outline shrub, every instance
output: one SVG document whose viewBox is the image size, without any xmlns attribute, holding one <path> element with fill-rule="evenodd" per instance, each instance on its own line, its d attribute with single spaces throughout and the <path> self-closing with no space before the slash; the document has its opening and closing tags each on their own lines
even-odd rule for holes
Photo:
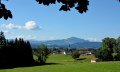
<svg viewBox="0 0 120 72">
<path fill-rule="evenodd" d="M 75 59 L 80 57 L 80 53 L 78 51 L 74 51 L 72 54 L 72 58 Z"/>
</svg>

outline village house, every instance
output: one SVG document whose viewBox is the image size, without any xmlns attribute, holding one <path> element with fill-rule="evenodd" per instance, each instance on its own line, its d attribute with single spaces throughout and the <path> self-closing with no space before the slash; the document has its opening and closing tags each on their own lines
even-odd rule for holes
<svg viewBox="0 0 120 72">
<path fill-rule="evenodd" d="M 88 51 L 84 54 L 88 55 L 92 55 L 92 52 Z"/>
<path fill-rule="evenodd" d="M 102 61 L 98 58 L 95 58 L 95 57 L 91 59 L 91 63 L 99 62 Z"/>
</svg>

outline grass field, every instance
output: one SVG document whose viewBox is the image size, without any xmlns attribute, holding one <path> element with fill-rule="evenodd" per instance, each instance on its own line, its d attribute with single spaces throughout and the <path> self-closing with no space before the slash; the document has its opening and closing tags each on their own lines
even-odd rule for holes
<svg viewBox="0 0 120 72">
<path fill-rule="evenodd" d="M 10 69 L 1 69 L 0 72 L 120 72 L 120 62 L 102 62 L 94 63 L 90 63 L 90 58 L 93 56 L 81 56 L 81 60 L 77 61 L 74 60 L 70 57 L 72 56 L 66 55 L 53 55 L 49 56 L 49 57 L 47 61 L 48 64 L 40 66 L 26 67 L 22 67 Z"/>
</svg>

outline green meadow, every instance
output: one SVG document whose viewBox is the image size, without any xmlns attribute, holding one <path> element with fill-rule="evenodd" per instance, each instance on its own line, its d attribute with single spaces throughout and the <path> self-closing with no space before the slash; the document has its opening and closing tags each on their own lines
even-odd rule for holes
<svg viewBox="0 0 120 72">
<path fill-rule="evenodd" d="M 50 55 L 48 58 L 47 63 L 48 64 L 39 66 L 25 67 L 19 67 L 11 69 L 0 69 L 0 72 L 120 72 L 120 64 L 119 60 L 118 62 L 103 62 L 91 63 L 90 60 L 93 56 L 81 56 L 81 58 L 77 60 L 73 60 L 70 55 Z"/>
</svg>

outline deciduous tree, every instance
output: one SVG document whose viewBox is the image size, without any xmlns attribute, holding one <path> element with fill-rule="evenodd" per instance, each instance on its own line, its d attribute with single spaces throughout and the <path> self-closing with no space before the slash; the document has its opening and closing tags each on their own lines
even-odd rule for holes
<svg viewBox="0 0 120 72">
<path fill-rule="evenodd" d="M 115 48 L 116 43 L 116 39 L 107 37 L 108 38 L 104 38 L 102 41 L 102 48 L 103 50 L 106 49 L 110 51 L 112 54 L 113 52 L 114 47 Z"/>
<path fill-rule="evenodd" d="M 38 56 L 38 60 L 40 63 L 41 64 L 45 64 L 46 61 L 49 53 L 49 50 L 48 50 L 46 45 L 42 44 L 39 46 L 38 46 L 36 55 Z"/>
</svg>

